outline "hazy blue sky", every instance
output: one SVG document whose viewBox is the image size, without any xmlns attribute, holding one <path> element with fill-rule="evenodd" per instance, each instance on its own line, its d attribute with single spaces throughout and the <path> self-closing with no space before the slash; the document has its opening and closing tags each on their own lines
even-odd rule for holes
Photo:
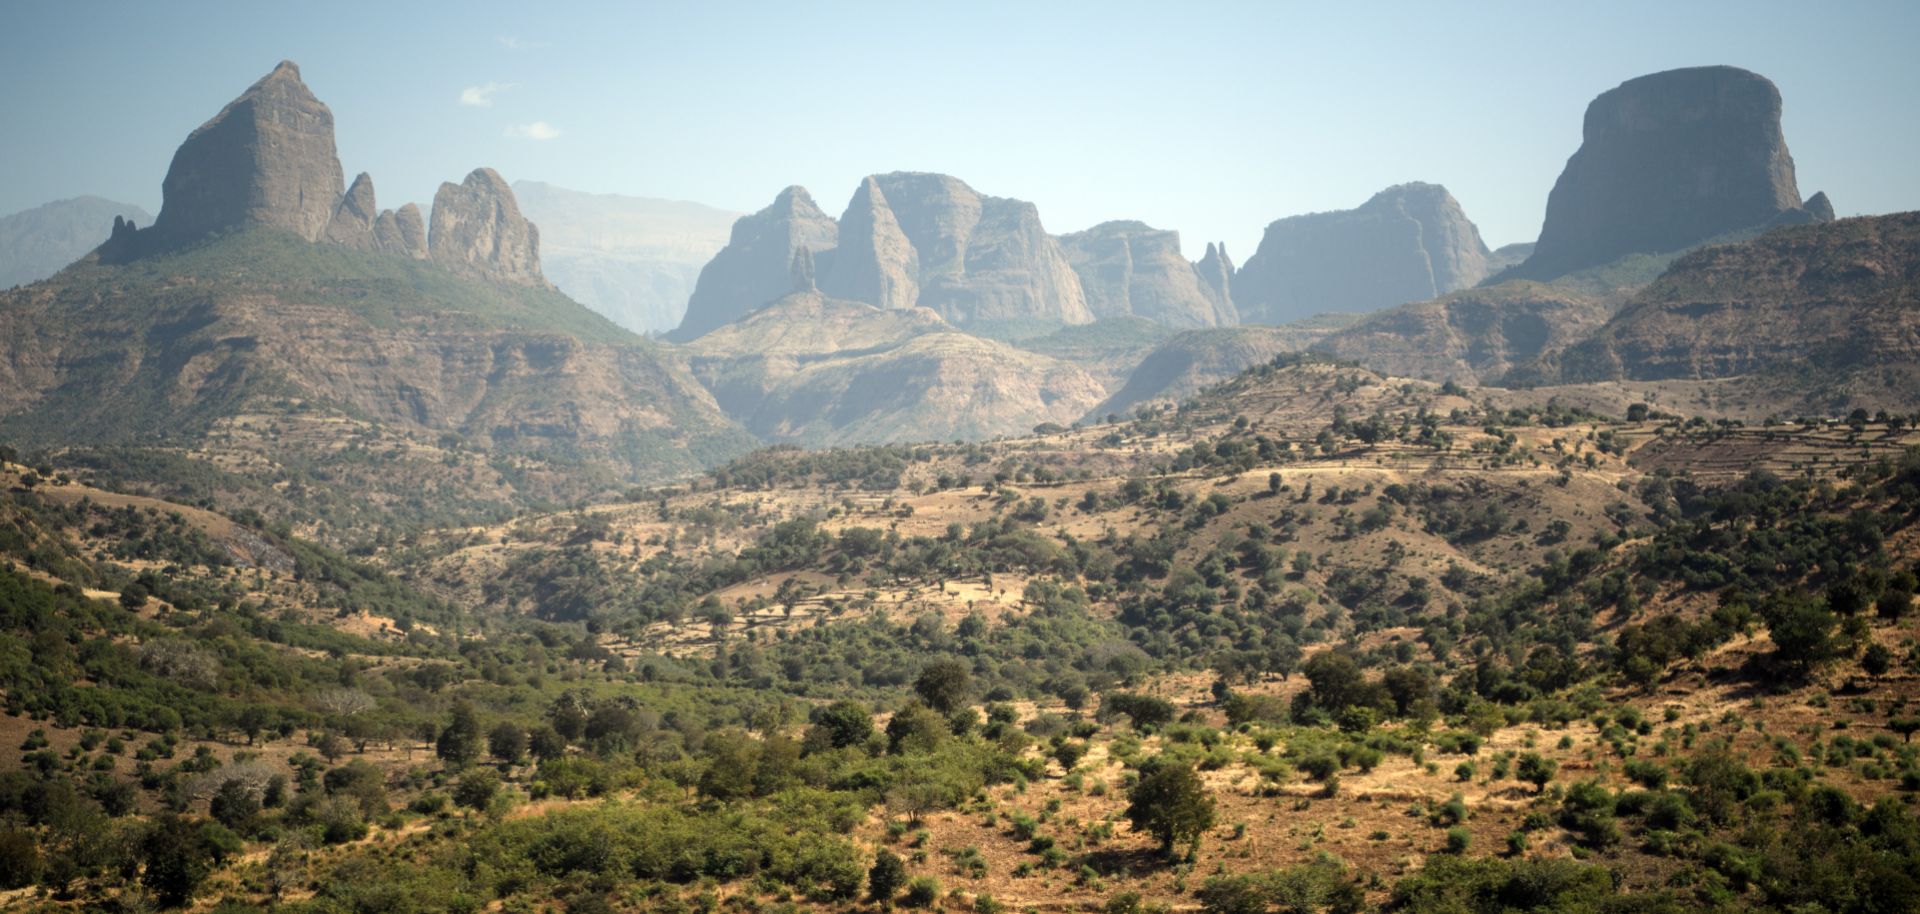
<svg viewBox="0 0 1920 914">
<path fill-rule="evenodd" d="M 836 216 L 864 173 L 925 169 L 956 174 L 984 192 L 1033 200 L 1056 234 L 1123 217 L 1181 230 L 1189 257 L 1219 238 L 1243 261 L 1269 221 L 1287 214 L 1355 206 L 1383 186 L 1414 179 L 1447 184 L 1493 245 L 1534 237 L 1554 178 L 1578 142 L 1583 108 L 1594 95 L 1636 75 L 1675 67 L 1727 63 L 1753 69 L 1779 84 L 1802 193 L 1827 190 L 1841 214 L 1919 209 L 1920 3 L 1210 3 L 680 3 L 676 4 L 96 2 L 0 1 L 0 214 L 87 192 L 158 209 L 162 175 L 182 138 L 282 58 L 297 60 L 310 87 L 333 109 L 346 176 L 371 171 L 383 206 L 429 201 L 436 186 L 479 165 L 579 189 L 694 200 L 736 210 L 760 209 L 786 184 L 802 183 Z"/>
</svg>

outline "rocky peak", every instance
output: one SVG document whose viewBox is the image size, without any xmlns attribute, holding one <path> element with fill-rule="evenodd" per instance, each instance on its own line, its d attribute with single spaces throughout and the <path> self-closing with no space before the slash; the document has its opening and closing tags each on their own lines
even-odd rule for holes
<svg viewBox="0 0 1920 914">
<path fill-rule="evenodd" d="M 357 249 L 371 249 L 375 243 L 374 228 L 379 215 L 371 176 L 362 171 L 356 178 L 338 204 L 325 232 L 325 240 Z"/>
<path fill-rule="evenodd" d="M 373 230 L 374 250 L 420 260 L 428 257 L 428 246 L 425 221 L 417 205 L 409 202 L 397 210 L 382 211 L 377 218 Z"/>
<path fill-rule="evenodd" d="M 834 220 L 821 211 L 805 188 L 795 185 L 782 190 L 768 207 L 735 221 L 728 244 L 701 271 L 681 325 L 665 337 L 682 343 L 699 337 L 791 292 L 792 270 L 797 251 L 805 247 L 820 273 L 832 272 L 826 258 L 838 245 L 839 229 Z"/>
<path fill-rule="evenodd" d="M 1823 192 L 1817 192 L 1803 203 L 1802 208 L 1808 215 L 1812 221 L 1821 222 L 1827 222 L 1835 219 L 1835 211 L 1827 195 Z"/>
<path fill-rule="evenodd" d="M 1090 309 L 1100 318 L 1134 316 L 1148 319 L 1170 327 L 1187 328 L 1218 326 L 1237 322 L 1237 316 L 1208 290 L 1198 269 L 1181 254 L 1178 232 L 1158 230 L 1139 221 L 1114 221 L 1060 237 L 1059 244 L 1076 273 Z"/>
<path fill-rule="evenodd" d="M 443 183 L 435 195 L 426 249 L 431 259 L 451 269 L 491 280 L 530 285 L 546 284 L 539 267 L 537 228 L 520 213 L 509 184 L 491 168 L 479 168 L 470 173 L 461 184 Z"/>
<path fill-rule="evenodd" d="M 1202 259 L 1194 265 L 1205 289 L 1218 308 L 1235 313 L 1237 322 L 1237 311 L 1234 307 L 1231 291 L 1231 284 L 1235 269 L 1233 262 L 1226 252 L 1224 242 L 1216 243 L 1209 242 Z"/>
<path fill-rule="evenodd" d="M 955 177 L 929 173 L 897 172 L 873 177 L 919 260 L 919 305 L 931 308 L 955 324 L 1002 320 L 1037 320 L 1071 324 L 1087 323 L 1094 319 L 1077 278 L 1056 240 L 1046 233 L 1033 203 L 982 195 Z"/>
<path fill-rule="evenodd" d="M 1775 221 L 1817 221 L 1812 210 L 1802 210 L 1792 161 L 1781 130 L 1781 95 L 1773 83 L 1758 74 L 1725 65 L 1667 71 L 1632 79 L 1598 96 L 1586 109 L 1582 144 L 1569 160 L 1551 193 L 1542 230 L 1533 256 L 1508 275 L 1542 280 L 1613 261 L 1628 254 L 1675 252 L 1720 235 Z"/>
<path fill-rule="evenodd" d="M 1256 253 L 1232 277 L 1232 300 L 1244 320 L 1277 324 L 1324 312 L 1363 312 L 1429 298 L 1475 284 L 1486 275 L 1489 251 L 1459 204 L 1441 185 L 1414 182 L 1384 189 L 1356 209 L 1287 217 L 1269 225 Z"/>
<path fill-rule="evenodd" d="M 311 241 L 322 238 L 343 195 L 343 173 L 335 150 L 332 112 L 303 84 L 297 65 L 285 60 L 190 135 L 177 151 L 163 183 L 164 204 L 154 226 L 170 242 L 188 242 L 215 232 L 253 226 L 287 229 Z"/>
<path fill-rule="evenodd" d="M 836 298 L 865 302 L 887 309 L 913 308 L 920 294 L 917 276 L 920 267 L 918 255 L 902 228 L 877 180 L 871 175 L 863 180 L 839 221 L 839 242 L 833 270 L 826 278 L 828 291 Z"/>
</svg>

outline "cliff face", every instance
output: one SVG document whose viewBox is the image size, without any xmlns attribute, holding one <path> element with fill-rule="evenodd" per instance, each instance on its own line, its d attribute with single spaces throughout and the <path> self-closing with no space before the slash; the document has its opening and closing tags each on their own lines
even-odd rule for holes
<svg viewBox="0 0 1920 914">
<path fill-rule="evenodd" d="M 1107 222 L 1082 232 L 1060 236 L 1059 243 L 1078 277 L 1089 306 L 1096 318 L 1137 316 L 1180 329 L 1228 325 L 1238 322 L 1225 293 L 1226 273 L 1222 272 L 1218 252 L 1209 244 L 1209 260 L 1199 268 L 1181 256 L 1179 233 L 1154 229 L 1139 222 Z M 1202 268 L 1214 274 L 1211 281 L 1221 283 L 1216 288 L 1202 275 Z"/>
<path fill-rule="evenodd" d="M 769 207 L 735 221 L 728 244 L 702 270 L 680 326 L 665 336 L 677 342 L 692 340 L 787 294 L 791 289 L 791 269 L 796 252 L 804 246 L 816 257 L 837 248 L 839 229 L 834 220 L 821 211 L 804 187 L 792 186 L 783 190 Z"/>
<path fill-rule="evenodd" d="M 1476 284 L 1486 275 L 1489 252 L 1458 202 L 1440 185 L 1412 183 L 1383 190 L 1357 209 L 1292 217 L 1269 224 L 1257 252 L 1232 277 L 1232 298 L 1243 321 L 1278 324 L 1319 313 L 1366 311 L 1429 298 Z"/>
<path fill-rule="evenodd" d="M 1920 362 L 1920 212 L 1778 229 L 1743 244 L 1707 247 L 1684 256 L 1589 339 L 1568 349 L 1542 379 L 1573 382 L 1616 379 L 1655 380 L 1726 378 L 1767 371 L 1792 371 L 1820 381 L 1884 367 L 1910 370 Z"/>
<path fill-rule="evenodd" d="M 838 224 L 840 244 L 835 253 L 833 267 L 824 281 L 824 289 L 837 298 L 868 303 L 884 309 L 913 308 L 919 299 L 919 258 L 875 178 L 867 177 L 853 196 Z"/>
<path fill-rule="evenodd" d="M 1074 273 L 1055 240 L 1044 231 L 1036 206 L 1025 201 L 981 195 L 958 179 L 946 175 L 898 172 L 873 177 L 874 184 L 884 193 L 901 230 L 916 252 L 919 264 L 917 303 L 959 326 L 991 321 L 1032 321 L 1065 324 L 1089 323 L 1094 319 Z"/>
<path fill-rule="evenodd" d="M 481 168 L 470 173 L 462 184 L 443 183 L 436 194 L 428 235 L 427 254 L 435 262 L 451 270 L 499 282 L 527 285 L 544 285 L 538 254 L 539 232 L 520 212 L 510 186 L 493 169 Z"/>
<path fill-rule="evenodd" d="M 1763 76 L 1733 67 L 1717 66 L 1674 70 L 1633 79 L 1597 97 L 1586 110 L 1581 147 L 1571 157 L 1549 196 L 1546 217 L 1535 251 L 1510 277 L 1545 280 L 1634 254 L 1675 252 L 1726 233 L 1771 222 L 1805 222 L 1830 220 L 1832 211 L 1824 198 L 1804 209 L 1780 122 L 1782 102 L 1778 89 Z"/>
<path fill-rule="evenodd" d="M 191 242 L 211 233 L 245 227 L 284 228 L 312 242 L 321 239 L 343 194 L 343 174 L 334 146 L 333 115 L 306 87 L 295 64 L 286 60 L 190 135 L 177 151 L 163 183 L 164 204 L 153 228 L 175 242 Z"/>
</svg>

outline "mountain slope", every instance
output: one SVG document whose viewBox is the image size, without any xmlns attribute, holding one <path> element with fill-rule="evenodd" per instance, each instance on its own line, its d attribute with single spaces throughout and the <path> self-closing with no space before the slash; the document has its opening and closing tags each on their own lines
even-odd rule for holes
<svg viewBox="0 0 1920 914">
<path fill-rule="evenodd" d="M 1474 384 L 1494 382 L 1513 368 L 1564 348 L 1602 325 L 1613 310 L 1606 300 L 1540 284 L 1516 281 L 1464 291 L 1375 313 L 1314 343 L 1312 348 L 1389 375 Z"/>
<path fill-rule="evenodd" d="M 1778 229 L 1749 242 L 1703 248 L 1681 258 L 1595 334 L 1542 366 L 1536 377 L 1573 382 L 1610 379 L 1658 381 L 1772 375 L 1782 378 L 1782 406 L 1820 401 L 1826 393 L 1863 403 L 1896 406 L 1902 397 L 1920 392 L 1913 382 L 1920 363 L 1916 316 L 1920 314 L 1920 212 Z M 1867 389 L 1848 392 L 1856 380 L 1882 378 Z"/>
<path fill-rule="evenodd" d="M 1040 423 L 1072 423 L 1103 394 L 1100 385 L 1085 371 L 1059 360 L 959 332 L 926 308 L 882 309 L 809 291 L 794 294 L 697 340 L 690 348 L 692 370 L 728 413 L 764 440 L 816 446 L 932 440 L 978 439 L 1027 432 Z"/>
<path fill-rule="evenodd" d="M 54 202 L 0 218 L 0 289 L 44 279 L 83 256 L 108 238 L 116 218 L 143 224 L 151 222 L 151 216 L 138 207 L 88 195 Z"/>
</svg>

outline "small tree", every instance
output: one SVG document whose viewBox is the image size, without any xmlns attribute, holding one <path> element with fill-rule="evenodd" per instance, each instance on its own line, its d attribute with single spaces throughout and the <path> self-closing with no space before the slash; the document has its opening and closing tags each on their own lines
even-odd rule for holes
<svg viewBox="0 0 1920 914">
<path fill-rule="evenodd" d="M 500 778 L 492 769 L 480 768 L 466 773 L 462 775 L 453 792 L 453 797 L 456 803 L 477 811 L 484 811 L 500 790 Z"/>
<path fill-rule="evenodd" d="M 1864 651 L 1861 661 L 1863 671 L 1872 677 L 1878 678 L 1886 674 L 1891 667 L 1892 657 L 1891 651 L 1883 645 L 1876 642 L 1869 645 Z"/>
<path fill-rule="evenodd" d="M 868 883 L 871 896 L 878 902 L 889 905 L 908 876 L 903 861 L 889 850 L 882 849 L 877 854 L 873 865 L 868 872 Z"/>
<path fill-rule="evenodd" d="M 950 714 L 966 700 L 970 685 L 970 671 L 967 665 L 955 658 L 943 658 L 932 661 L 924 668 L 914 684 L 915 691 L 928 705 L 943 714 Z"/>
<path fill-rule="evenodd" d="M 490 754 L 502 763 L 513 764 L 518 763 L 526 753 L 528 744 L 527 731 L 516 724 L 509 722 L 501 722 L 490 731 L 488 737 L 488 746 Z"/>
<path fill-rule="evenodd" d="M 1164 853 L 1171 857 L 1179 844 L 1195 845 L 1214 821 L 1214 802 L 1191 767 L 1166 759 L 1159 759 L 1149 765 L 1132 791 L 1126 813 L 1134 828 L 1152 835 L 1160 841 Z"/>
<path fill-rule="evenodd" d="M 141 873 L 141 882 L 164 907 L 178 907 L 186 905 L 217 864 L 226 856 L 233 835 L 218 826 L 188 820 L 167 813 L 154 821 L 141 841 L 141 853 L 145 866 Z"/>
<path fill-rule="evenodd" d="M 479 754 L 481 739 L 481 727 L 476 714 L 470 705 L 463 702 L 454 705 L 449 724 L 440 733 L 436 742 L 436 752 L 439 758 L 456 767 L 464 767 L 472 763 Z"/>
<path fill-rule="evenodd" d="M 1551 782 L 1557 772 L 1558 763 L 1534 753 L 1526 753 L 1520 757 L 1516 772 L 1518 779 L 1535 785 L 1537 791 L 1543 791 L 1547 783 Z"/>
</svg>

